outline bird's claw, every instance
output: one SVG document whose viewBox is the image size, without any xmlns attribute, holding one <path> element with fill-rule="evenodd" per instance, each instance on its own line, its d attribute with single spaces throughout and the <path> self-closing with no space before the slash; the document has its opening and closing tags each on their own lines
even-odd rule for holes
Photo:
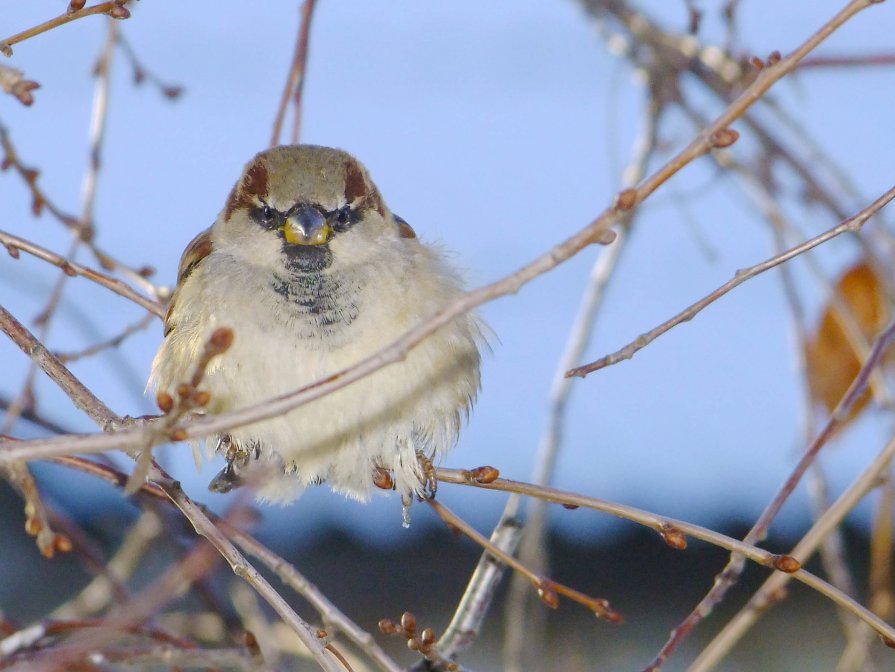
<svg viewBox="0 0 895 672">
<path fill-rule="evenodd" d="M 249 457 L 249 452 L 242 448 L 228 435 L 223 435 L 218 440 L 215 452 L 224 454 L 226 462 L 225 466 L 209 483 L 208 487 L 209 491 L 221 494 L 225 494 L 236 488 L 241 487 L 244 483 L 237 471 L 237 466 L 245 466 Z"/>
<path fill-rule="evenodd" d="M 437 480 L 434 466 L 431 459 L 421 452 L 417 452 L 417 458 L 424 480 L 424 488 L 420 496 L 421 500 L 426 501 L 434 500 L 437 492 Z"/>
</svg>

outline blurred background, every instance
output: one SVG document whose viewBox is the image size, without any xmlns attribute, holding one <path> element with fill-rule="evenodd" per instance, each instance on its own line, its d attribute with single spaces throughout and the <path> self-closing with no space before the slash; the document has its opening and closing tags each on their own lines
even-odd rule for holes
<svg viewBox="0 0 895 672">
<path fill-rule="evenodd" d="M 664 82 L 643 76 L 649 50 L 635 44 L 618 8 L 635 8 L 682 45 L 711 46 L 748 70 L 748 59 L 793 50 L 845 4 L 842 0 L 634 3 L 562 0 L 413 1 L 320 0 L 314 14 L 303 102 L 301 140 L 348 149 L 368 167 L 391 209 L 410 222 L 422 239 L 445 245 L 473 287 L 498 279 L 583 227 L 613 201 L 643 130 L 649 94 Z M 625 362 L 572 382 L 552 485 L 742 535 L 788 476 L 812 427 L 799 339 L 781 275 L 775 270 L 748 282 Z M 146 0 L 128 5 L 133 17 L 117 26 L 143 68 L 183 93 L 171 99 L 149 77 L 136 85 L 133 65 L 121 49 L 114 57 L 94 220 L 97 245 L 131 267 L 153 266 L 155 283 L 171 286 L 185 243 L 214 220 L 244 163 L 267 144 L 294 47 L 300 9 L 295 1 L 162 3 Z M 711 158 L 702 158 L 673 177 L 637 213 L 578 365 L 621 347 L 777 250 L 774 231 L 734 170 L 720 172 Z M 410 530 L 402 529 L 399 500 L 386 496 L 362 506 L 319 487 L 288 508 L 259 507 L 258 535 L 309 574 L 331 598 L 373 630 L 377 619 L 408 609 L 443 627 L 479 554 L 469 542 L 449 535 L 429 510 L 415 506 Z M 683 554 L 670 550 L 655 535 L 604 514 L 550 508 L 549 537 L 554 577 L 610 600 L 629 620 L 623 627 L 599 623 L 568 602 L 544 625 L 553 651 L 528 669 L 642 669 L 710 585 L 726 554 L 695 543 Z M 444 467 L 495 465 L 506 478 L 530 480 L 548 420 L 548 396 L 592 267 L 604 249 L 590 248 L 514 295 L 485 305 L 478 311 L 495 332 L 476 409 Z M 817 64 L 786 77 L 754 111 L 753 119 L 820 176 L 816 184 L 850 216 L 893 185 L 890 119 L 895 101 L 895 71 L 884 64 Z M 0 119 L 23 162 L 40 170 L 39 185 L 63 211 L 78 215 L 88 154 L 94 65 L 104 39 L 107 19 L 89 16 L 19 44 L 5 62 L 41 84 L 29 108 L 9 96 L 0 97 Z M 763 623 L 719 669 L 791 669 L 793 614 L 827 644 L 803 655 L 799 669 L 836 669 L 843 638 L 832 606 L 800 586 L 775 620 Z M 11 489 L 3 493 L 0 567 L 0 610 L 17 623 L 42 616 L 48 605 L 30 590 L 37 577 L 70 592 L 86 579 L 71 558 L 43 560 L 22 531 L 21 506 Z M 790 168 L 772 160 L 756 127 L 737 121 L 740 141 L 724 153 L 759 176 L 790 225 L 782 235 L 788 247 L 833 226 L 839 220 Z M 156 412 L 143 390 L 162 327 L 154 321 L 113 348 L 69 364 L 74 373 L 120 415 Z M 72 353 L 115 336 L 145 314 L 138 307 L 78 277 L 68 281 L 44 341 L 54 352 Z M 138 509 L 118 491 L 59 466 L 33 465 L 43 497 L 111 548 Z M 887 260 L 885 221 L 873 219 L 864 240 L 839 238 L 790 268 L 808 331 L 815 330 L 835 279 L 871 247 Z M 873 404 L 826 448 L 820 460 L 832 498 L 856 478 L 891 435 L 891 417 Z M 688 106 L 666 105 L 646 173 L 655 169 L 696 136 L 701 118 L 713 120 L 728 102 L 686 70 L 675 83 Z M 38 259 L 0 258 L 0 303 L 29 326 L 45 305 L 59 272 Z M 0 228 L 66 255 L 71 235 L 48 216 L 32 217 L 30 195 L 17 175 L 0 173 Z M 894 9 L 886 3 L 861 13 L 833 35 L 814 55 L 832 58 L 890 54 Z M 158 448 L 156 456 L 192 496 L 221 512 L 229 499 L 204 490 L 221 461 L 195 469 L 187 446 Z M 438 498 L 487 535 L 500 516 L 505 496 L 443 484 Z M 44 375 L 36 375 L 33 409 L 70 431 L 96 431 Z M 800 486 L 773 526 L 768 548 L 785 553 L 810 524 L 813 504 Z M 845 541 L 862 587 L 876 495 L 852 512 Z M 0 18 L 2 38 L 58 14 L 64 2 L 7 3 Z M 7 340 L 0 342 L 0 395 L 7 405 L 19 397 L 30 362 Z M 502 623 L 498 610 L 466 664 L 499 670 Z M 717 615 L 665 667 L 683 670 L 723 619 Z M 722 616 L 741 603 L 767 572 L 752 567 Z M 21 419 L 5 431 L 19 438 L 45 436 L 47 430 Z M 80 249 L 77 260 L 96 266 L 88 250 Z"/>
</svg>

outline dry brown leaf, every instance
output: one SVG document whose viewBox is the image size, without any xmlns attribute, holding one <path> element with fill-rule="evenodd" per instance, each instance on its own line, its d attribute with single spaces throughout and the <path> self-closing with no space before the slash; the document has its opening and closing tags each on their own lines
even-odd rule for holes
<svg viewBox="0 0 895 672">
<path fill-rule="evenodd" d="M 828 413 L 832 412 L 849 387 L 862 366 L 861 345 L 854 336 L 856 331 L 863 335 L 866 344 L 872 344 L 874 339 L 890 320 L 892 308 L 887 298 L 882 281 L 868 263 L 864 259 L 847 270 L 835 284 L 843 308 L 847 308 L 849 315 L 842 315 L 835 300 L 831 300 L 824 309 L 816 333 L 809 339 L 806 349 L 806 361 L 809 386 L 813 402 L 823 406 Z M 871 395 L 869 388 L 855 403 L 843 426 L 854 420 L 867 405 Z"/>
</svg>

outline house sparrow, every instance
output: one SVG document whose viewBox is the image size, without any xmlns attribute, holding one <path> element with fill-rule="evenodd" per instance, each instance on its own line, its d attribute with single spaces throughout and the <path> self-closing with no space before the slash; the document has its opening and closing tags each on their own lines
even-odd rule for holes
<svg viewBox="0 0 895 672">
<path fill-rule="evenodd" d="M 348 153 L 325 146 L 281 146 L 259 153 L 245 167 L 214 224 L 191 241 L 181 259 L 176 288 L 165 319 L 165 337 L 153 363 L 148 387 L 173 395 L 178 385 L 190 378 L 200 353 L 213 330 L 230 326 L 235 336 L 232 347 L 209 363 L 201 386 L 211 394 L 208 412 L 220 412 L 249 406 L 318 381 L 376 352 L 460 296 L 462 280 L 440 251 L 419 241 L 410 225 L 390 212 L 364 167 Z M 434 487 L 430 465 L 456 443 L 462 416 L 468 412 L 479 388 L 482 329 L 476 317 L 465 315 L 444 326 L 409 352 L 406 358 L 348 386 L 277 417 L 234 429 L 217 440 L 217 451 L 227 454 L 227 465 L 208 487 L 219 492 L 248 482 L 256 486 L 259 499 L 288 503 L 308 484 L 326 483 L 335 491 L 359 500 L 368 499 L 372 486 L 397 489 L 406 504 Z"/>
</svg>

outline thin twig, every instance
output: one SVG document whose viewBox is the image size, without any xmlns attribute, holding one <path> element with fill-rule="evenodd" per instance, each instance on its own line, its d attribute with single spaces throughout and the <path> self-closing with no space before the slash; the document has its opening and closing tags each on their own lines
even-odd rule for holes
<svg viewBox="0 0 895 672">
<path fill-rule="evenodd" d="M 54 18 L 25 30 L 0 41 L 0 52 L 8 57 L 12 55 L 12 46 L 43 33 L 75 20 L 98 14 L 105 14 L 114 19 L 128 19 L 131 13 L 123 6 L 123 0 L 113 0 L 74 11 L 68 11 Z"/>
<path fill-rule="evenodd" d="M 504 575 L 506 566 L 485 550 L 480 558 L 449 624 L 434 646 L 443 657 L 449 660 L 457 660 L 461 654 L 471 646 L 480 632 L 500 581 Z M 521 538 L 522 529 L 516 518 L 506 517 L 506 510 L 493 530 L 489 539 L 490 544 L 508 555 L 513 555 Z"/>
<path fill-rule="evenodd" d="M 493 544 L 485 537 L 444 505 L 434 499 L 425 500 L 449 528 L 459 531 L 472 540 L 495 558 L 526 578 L 535 589 L 544 603 L 552 608 L 558 607 L 558 595 L 563 595 L 582 605 L 593 612 L 599 618 L 616 623 L 623 622 L 622 615 L 610 608 L 608 600 L 591 597 L 536 573 L 518 560 Z M 439 481 L 443 470 L 439 469 Z"/>
<path fill-rule="evenodd" d="M 677 34 L 664 30 L 641 13 L 635 12 L 625 0 L 579 0 L 586 10 L 597 16 L 608 14 L 616 18 L 629 32 L 631 37 L 623 53 L 639 67 L 648 69 L 655 62 L 661 63 L 668 73 L 663 79 L 667 86 L 676 90 L 678 78 L 685 73 L 699 81 L 726 105 L 757 72 L 754 68 L 718 50 L 715 45 L 700 47 L 690 35 Z M 745 114 L 742 119 L 769 156 L 767 160 L 779 159 L 793 170 L 804 183 L 804 192 L 828 209 L 837 220 L 845 219 L 852 208 L 843 206 L 835 197 L 836 189 L 826 187 L 816 176 L 815 160 L 801 158 L 776 139 L 773 129 L 751 114 Z M 762 101 L 766 107 L 770 107 L 792 136 L 792 125 L 770 96 L 763 96 Z M 817 143 L 807 142 L 809 156 L 814 153 Z M 804 141 L 805 133 L 797 131 L 793 134 Z M 837 180 L 841 180 L 841 171 L 833 171 Z M 728 1 L 725 13 L 736 4 Z M 618 36 L 613 36 L 614 52 Z M 820 162 L 829 168 L 829 160 Z M 869 0 L 868 4 L 875 4 L 874 0 Z"/>
<path fill-rule="evenodd" d="M 747 167 L 727 153 L 713 156 L 720 166 L 729 169 L 741 182 L 747 195 L 756 202 L 762 214 L 774 227 L 778 253 L 784 252 L 786 231 L 795 232 L 797 228 L 784 217 L 768 187 Z M 801 255 L 802 259 L 826 295 L 827 302 L 834 308 L 837 324 L 841 327 L 850 346 L 861 361 L 866 359 L 870 352 L 870 344 L 841 290 L 830 281 L 811 252 Z M 871 388 L 881 407 L 890 406 L 893 394 L 889 389 L 881 372 L 876 370 L 871 379 Z M 787 264 L 781 264 L 780 268 L 786 296 L 792 307 L 795 298 L 795 287 L 785 280 L 790 274 Z M 804 326 L 800 326 L 798 359 L 802 360 L 806 356 L 808 339 Z M 799 360 L 798 365 L 802 380 L 808 381 L 807 363 Z M 805 403 L 810 414 L 812 407 L 809 385 L 802 390 L 806 396 Z M 688 114 L 696 115 L 695 110 L 688 110 Z M 813 430 L 807 439 L 814 435 Z"/>
<path fill-rule="evenodd" d="M 305 77 L 311 21 L 317 0 L 305 0 L 302 6 L 299 26 L 293 58 L 275 118 L 270 143 L 271 148 L 279 144 L 283 124 L 290 99 L 294 100 L 293 113 L 292 144 L 298 143 L 300 129 L 303 85 Z"/>
<path fill-rule="evenodd" d="M 733 278 L 668 320 L 649 331 L 641 335 L 624 347 L 591 363 L 571 369 L 565 375 L 569 377 L 584 377 L 597 370 L 625 361 L 659 337 L 681 323 L 691 320 L 705 308 L 744 282 L 844 233 L 858 231 L 870 217 L 895 198 L 895 185 L 881 196 L 854 216 L 847 219 L 825 232 L 789 249 L 785 252 L 748 268 L 737 271 Z"/>
<path fill-rule="evenodd" d="M 309 602 L 321 615 L 328 626 L 342 633 L 359 647 L 386 672 L 398 672 L 401 668 L 379 647 L 372 635 L 361 628 L 344 614 L 334 605 L 292 565 L 238 527 L 225 520 L 214 518 L 212 523 L 250 555 L 254 556 L 274 572 L 290 587 Z M 100 478 L 123 489 L 128 480 L 127 475 L 111 467 L 75 457 L 62 457 L 54 461 Z M 153 498 L 180 507 L 174 499 L 167 496 L 166 490 L 155 483 L 144 483 L 140 488 L 140 492 Z"/>
<path fill-rule="evenodd" d="M 629 217 L 623 218 L 616 229 L 617 238 L 614 244 L 601 251 L 594 263 L 580 299 L 579 307 L 555 372 L 548 399 L 547 423 L 539 442 L 531 481 L 538 485 L 550 485 L 559 453 L 568 400 L 573 390 L 573 381 L 563 374 L 579 360 L 589 345 L 597 314 L 601 306 L 605 292 L 630 237 L 629 231 L 637 211 Z M 513 576 L 507 599 L 505 623 L 504 666 L 506 670 L 524 670 L 532 655 L 543 649 L 546 633 L 545 629 L 529 622 L 531 595 L 519 574 Z M 637 184 L 643 177 L 657 144 L 659 123 L 663 107 L 658 87 L 649 81 L 651 94 L 645 105 L 641 130 L 637 137 L 631 159 L 622 174 L 621 189 L 628 189 Z M 546 544 L 546 502 L 536 499 L 529 504 L 519 555 L 520 561 L 541 571 L 547 571 Z M 520 504 L 519 495 L 510 495 L 502 517 L 515 517 Z"/>
<path fill-rule="evenodd" d="M 878 485 L 880 475 L 889 467 L 895 454 L 895 437 L 893 437 L 874 460 L 809 529 L 792 551 L 792 555 L 804 563 L 813 554 L 821 543 L 845 518 L 866 495 L 872 489 Z M 690 668 L 690 672 L 709 672 L 750 628 L 773 601 L 773 597 L 788 583 L 790 577 L 782 572 L 769 577 L 743 608 L 705 648 Z"/>
<path fill-rule="evenodd" d="M 0 242 L 14 257 L 18 257 L 18 251 L 22 251 L 52 264 L 60 268 L 67 274 L 80 276 L 92 281 L 133 302 L 160 318 L 164 318 L 165 308 L 158 300 L 144 296 L 123 281 L 75 262 L 70 262 L 62 256 L 29 241 L 4 231 L 0 231 Z"/>
<path fill-rule="evenodd" d="M 284 599 L 244 557 L 233 544 L 211 521 L 205 514 L 184 492 L 179 483 L 175 481 L 158 466 L 154 464 L 150 477 L 162 490 L 192 524 L 197 534 L 207 539 L 228 563 L 235 574 L 249 583 L 268 603 L 288 626 L 295 632 L 319 665 L 328 672 L 342 672 L 342 668 L 327 653 L 325 645 L 317 638 L 315 629 L 297 615 Z"/>
<path fill-rule="evenodd" d="M 864 54 L 834 55 L 814 56 L 806 60 L 800 65 L 800 69 L 832 68 L 841 67 L 852 68 L 856 66 L 860 67 L 873 66 L 888 66 L 895 65 L 895 54 L 891 53 L 882 53 L 880 54 Z"/>
<path fill-rule="evenodd" d="M 19 416 L 19 420 L 24 420 L 34 425 L 42 428 L 54 434 L 70 434 L 74 432 L 71 429 L 44 416 L 32 409 L 25 409 Z M 0 410 L 7 410 L 12 402 L 8 398 L 0 397 Z"/>
<path fill-rule="evenodd" d="M 180 591 L 211 571 L 221 558 L 211 545 L 201 540 L 184 558 L 169 568 L 145 588 L 129 604 L 117 606 L 104 615 L 104 623 L 94 628 L 78 631 L 64 641 L 48 649 L 36 651 L 23 662 L 28 672 L 54 672 L 60 668 L 60 664 L 78 660 L 92 652 L 112 644 L 121 637 L 121 631 L 139 625 L 147 620 L 167 603 L 176 597 Z"/>
<path fill-rule="evenodd" d="M 801 565 L 793 555 L 779 555 L 695 524 L 661 516 L 632 507 L 560 490 L 507 479 L 499 479 L 486 483 L 469 479 L 467 471 L 441 468 L 436 468 L 438 481 L 490 490 L 518 493 L 573 507 L 582 507 L 604 512 L 654 529 L 666 539 L 673 539 L 676 548 L 680 548 L 681 535 L 687 535 L 736 553 L 762 566 L 775 569 L 780 573 L 785 573 L 813 588 L 838 605 L 850 610 L 882 636 L 895 642 L 895 628 L 885 622 L 866 608 L 828 583 L 801 568 L 792 570 Z"/>
<path fill-rule="evenodd" d="M 236 574 L 246 580 L 280 615 L 282 619 L 296 631 L 301 639 L 306 640 L 296 628 L 304 630 L 319 650 L 325 648 L 308 625 L 298 617 L 276 592 L 239 553 L 233 545 L 197 505 L 184 494 L 178 483 L 156 466 L 153 466 L 153 482 L 143 483 L 139 489 L 140 493 L 175 506 L 181 510 L 199 534 L 209 539 L 228 562 Z M 375 643 L 370 636 L 345 617 L 309 584 L 302 586 L 302 578 L 294 569 L 247 534 L 225 520 L 218 520 L 219 524 L 239 543 L 270 567 L 316 607 L 320 608 L 325 618 L 332 618 L 331 623 L 362 647 L 386 672 L 395 672 L 399 669 Z M 61 457 L 54 461 L 58 463 L 98 477 L 123 489 L 129 479 L 127 475 L 111 467 L 75 457 Z M 341 669 L 336 666 L 330 667 L 321 663 L 324 669 Z"/>
<path fill-rule="evenodd" d="M 5 126 L 0 122 L 0 146 L 3 150 L 3 157 L 0 163 L 0 171 L 12 167 L 27 186 L 32 198 L 31 209 L 33 216 L 38 217 L 46 210 L 75 236 L 81 237 L 103 269 L 107 271 L 117 271 L 142 288 L 146 293 L 156 297 L 167 297 L 168 292 L 150 282 L 147 278 L 154 273 L 154 269 L 147 267 L 135 269 L 117 260 L 99 248 L 93 239 L 91 227 L 83 226 L 79 219 L 61 210 L 38 185 L 39 171 L 24 164 L 16 152 Z"/>
<path fill-rule="evenodd" d="M 118 44 L 122 50 L 132 69 L 134 84 L 139 85 L 146 81 L 148 81 L 156 87 L 161 93 L 166 98 L 173 101 L 180 97 L 183 92 L 183 87 L 179 85 L 171 84 L 166 83 L 154 72 L 146 67 L 137 56 L 135 51 L 129 40 L 125 38 L 123 34 L 119 34 L 117 38 Z"/>
<path fill-rule="evenodd" d="M 290 563 L 276 554 L 247 533 L 223 521 L 220 526 L 230 539 L 243 549 L 247 554 L 256 558 L 282 579 L 284 583 L 294 590 L 312 605 L 321 615 L 327 626 L 327 633 L 332 629 L 343 634 L 375 662 L 384 672 L 399 672 L 401 668 L 379 646 L 372 635 L 358 626 L 334 605 L 305 577 Z"/>
<path fill-rule="evenodd" d="M 77 233 L 72 239 L 65 259 L 66 263 L 73 261 L 83 241 L 93 238 L 93 216 L 102 149 L 107 117 L 111 68 L 117 29 L 115 22 L 109 19 L 107 23 L 106 39 L 100 50 L 94 71 L 96 82 L 89 126 L 89 160 L 83 179 L 81 216 L 76 225 Z M 37 337 L 42 343 L 47 341 L 53 317 L 61 301 L 66 283 L 70 276 L 66 266 L 62 266 L 45 305 L 35 320 L 41 327 Z M 35 405 L 33 400 L 34 378 L 38 370 L 33 361 L 29 367 L 22 390 L 11 406 L 7 413 L 0 431 L 4 433 L 9 431 L 21 411 L 28 405 Z"/>
<path fill-rule="evenodd" d="M 324 648 L 309 625 L 296 614 L 283 599 L 214 525 L 199 507 L 194 504 L 183 492 L 178 482 L 173 480 L 154 463 L 148 475 L 178 507 L 200 535 L 206 537 L 227 561 L 236 574 L 247 581 L 277 612 L 287 625 L 293 629 L 318 663 L 328 672 L 336 672 L 340 669 L 327 655 Z M 112 411 L 87 388 L 22 325 L 0 305 L 0 329 L 5 333 L 45 371 L 70 398 L 100 426 L 106 428 L 122 427 L 126 422 Z M 146 440 L 145 431 L 134 432 L 135 437 Z M 109 438 L 115 439 L 121 432 L 105 434 Z M 5 455 L 5 449 L 0 455 Z"/>
<path fill-rule="evenodd" d="M 806 357 L 808 338 L 804 312 L 789 264 L 781 264 L 780 277 L 785 297 L 789 306 L 795 345 L 794 350 L 798 379 L 802 381 L 801 387 L 804 413 L 805 443 L 809 443 L 817 432 L 817 423 L 813 400 L 809 389 Z M 727 154 L 718 154 L 714 156 L 721 167 L 731 168 L 762 215 L 771 225 L 774 234 L 775 248 L 778 254 L 785 249 L 786 232 L 794 228 L 778 206 L 770 188 L 751 171 Z M 821 542 L 821 558 L 825 570 L 833 585 L 848 595 L 856 595 L 855 584 L 845 558 L 841 530 L 835 526 Z M 845 610 L 838 609 L 848 643 L 846 649 L 852 655 L 859 655 L 859 649 L 866 651 L 872 631 L 862 625 L 856 617 Z M 820 464 L 815 461 L 809 475 L 808 490 L 815 520 L 819 519 L 829 507 L 826 480 Z M 854 344 L 863 360 L 870 353 L 870 347 L 847 306 L 834 303 L 852 332 L 856 331 L 861 342 Z M 826 289 L 833 299 L 839 298 L 837 289 L 826 282 Z M 806 253 L 802 258 L 814 269 L 812 253 Z M 876 377 L 882 378 L 880 372 L 876 370 Z M 872 379 L 871 386 L 877 387 Z"/>
<path fill-rule="evenodd" d="M 63 456 L 50 459 L 52 463 L 62 465 L 104 480 L 112 485 L 123 489 L 128 479 L 128 475 L 114 467 L 81 457 L 73 456 Z M 144 496 L 169 505 L 173 505 L 161 488 L 152 482 L 144 482 L 139 489 L 139 493 Z"/>
<path fill-rule="evenodd" d="M 895 335 L 895 321 L 877 337 L 868 358 L 827 422 L 808 447 L 791 473 L 744 538 L 744 543 L 753 544 L 764 539 L 772 522 L 824 445 L 842 423 L 846 421 L 851 408 L 867 387 L 872 374 Z M 743 558 L 737 553 L 733 553 L 724 569 L 716 578 L 712 587 L 699 603 L 675 630 L 647 669 L 651 671 L 660 669 L 669 656 L 711 609 L 723 599 L 726 593 L 737 580 L 744 568 Z"/>
<path fill-rule="evenodd" d="M 114 591 L 118 592 L 121 584 L 132 576 L 145 554 L 164 530 L 155 512 L 145 510 L 128 529 L 114 554 L 105 565 L 104 572 L 94 577 L 77 595 L 53 612 L 55 619 L 68 620 L 93 615 L 106 608 L 110 602 Z"/>
<path fill-rule="evenodd" d="M 39 171 L 22 163 L 17 151 L 12 143 L 6 126 L 0 123 L 0 144 L 3 150 L 3 158 L 0 167 L 3 171 L 13 168 L 29 189 L 32 198 L 31 207 L 32 215 L 39 216 L 45 209 L 67 228 L 74 232 L 78 231 L 79 222 L 76 217 L 61 210 L 37 184 Z"/>
<path fill-rule="evenodd" d="M 316 0 L 305 0 L 302 10 L 301 29 L 298 48 L 298 53 L 296 59 L 299 64 L 296 81 L 294 85 L 293 102 L 293 121 L 290 139 L 292 144 L 298 144 L 300 136 L 302 116 L 303 91 L 306 75 L 311 22 L 316 4 Z"/>
<path fill-rule="evenodd" d="M 282 619 L 299 637 L 323 669 L 333 672 L 340 672 L 342 668 L 324 654 L 325 646 L 317 637 L 315 630 L 296 614 L 286 602 L 242 555 L 233 544 L 209 518 L 200 506 L 194 503 L 183 491 L 178 482 L 174 480 L 157 465 L 153 465 L 150 475 L 151 482 L 142 484 L 139 491 L 157 499 L 168 500 L 178 508 L 190 522 L 198 534 L 206 538 L 230 565 L 233 572 L 252 586 L 258 594 L 270 604 Z M 122 488 L 126 486 L 127 476 L 109 467 L 78 458 L 58 458 L 58 462 L 102 478 Z"/>
<path fill-rule="evenodd" d="M 9 483 L 20 495 L 24 501 L 25 529 L 28 534 L 34 537 L 40 553 L 47 558 L 52 558 L 57 551 L 66 552 L 72 550 L 72 543 L 66 535 L 56 532 L 51 524 L 50 516 L 41 498 L 35 481 L 26 463 L 17 465 L 8 465 L 0 470 L 0 472 Z"/>
<path fill-rule="evenodd" d="M 877 481 L 883 480 L 882 484 L 877 486 L 881 491 L 879 499 L 876 503 L 871 530 L 870 568 L 867 603 L 871 611 L 884 619 L 891 620 L 891 592 L 890 587 L 892 547 L 892 492 L 889 477 L 881 474 Z M 848 614 L 849 618 L 845 621 L 847 640 L 836 666 L 837 672 L 859 672 L 876 669 L 871 661 L 871 648 L 876 642 L 877 638 L 872 630 Z M 822 545 L 822 553 L 827 545 Z M 877 582 L 882 578 L 883 584 Z"/>
<path fill-rule="evenodd" d="M 124 491 L 125 495 L 132 495 L 145 480 L 152 467 L 152 448 L 162 440 L 169 438 L 175 441 L 178 435 L 170 430 L 185 416 L 195 410 L 204 408 L 212 398 L 207 390 L 200 390 L 199 386 L 203 380 L 210 362 L 227 351 L 233 343 L 233 331 L 228 327 L 218 327 L 207 339 L 202 349 L 194 358 L 192 375 L 189 381 L 183 381 L 177 387 L 176 400 L 166 392 L 159 392 L 156 398 L 157 404 L 164 414 L 160 420 L 152 425 L 152 432 L 148 434 L 136 454 L 136 463 Z"/>
<path fill-rule="evenodd" d="M 83 411 L 102 428 L 110 428 L 120 424 L 122 420 L 85 386 L 35 338 L 33 334 L 0 305 L 0 329 L 48 375 L 73 402 L 75 406 Z M 7 451 L 0 451 L 1 455 Z"/>
<path fill-rule="evenodd" d="M 73 557 L 77 559 L 85 570 L 97 578 L 105 578 L 109 599 L 113 598 L 120 603 L 130 599 L 130 592 L 126 586 L 110 574 L 107 564 L 109 560 L 105 550 L 99 542 L 84 529 L 63 510 L 57 507 L 50 511 L 51 520 L 54 528 L 62 531 L 71 540 Z"/>
<path fill-rule="evenodd" d="M 119 647 L 101 650 L 90 656 L 95 662 L 116 664 L 124 669 L 162 669 L 177 670 L 187 668 L 192 670 L 211 669 L 242 670 L 246 672 L 258 672 L 262 669 L 245 648 L 199 648 L 188 649 L 169 646 L 156 646 L 152 647 Z"/>
<path fill-rule="evenodd" d="M 138 320 L 128 325 L 119 333 L 113 337 L 104 341 L 97 343 L 78 351 L 66 353 L 55 353 L 61 362 L 66 363 L 89 357 L 109 349 L 113 349 L 117 348 L 130 336 L 144 330 L 157 321 L 158 316 L 152 313 L 147 313 Z"/>
<path fill-rule="evenodd" d="M 183 648 L 196 648 L 196 644 L 188 640 L 172 635 L 166 631 L 139 623 L 135 624 L 129 624 L 111 621 L 106 618 L 86 618 L 74 619 L 55 618 L 47 619 L 11 634 L 0 641 L 0 656 L 10 656 L 21 650 L 32 646 L 46 637 L 53 637 L 68 633 L 99 628 L 107 628 L 142 636 L 146 637 L 161 643 L 171 644 Z"/>
</svg>

